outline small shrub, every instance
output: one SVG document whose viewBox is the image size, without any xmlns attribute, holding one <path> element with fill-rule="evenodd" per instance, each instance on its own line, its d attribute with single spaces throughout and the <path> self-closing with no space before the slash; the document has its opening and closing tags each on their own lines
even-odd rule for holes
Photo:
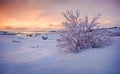
<svg viewBox="0 0 120 74">
<path fill-rule="evenodd" d="M 43 41 L 44 40 L 47 40 L 48 38 L 49 37 L 42 36 Z"/>
<path fill-rule="evenodd" d="M 59 45 L 58 43 L 58 47 L 63 48 L 61 49 L 66 49 L 68 50 L 76 53 L 83 50 L 83 49 L 94 48 L 102 47 L 103 46 L 102 44 L 106 42 L 107 40 L 108 42 L 108 39 L 106 35 L 102 31 L 98 30 L 97 31 L 98 25 L 96 24 L 98 24 L 97 20 L 100 18 L 101 14 L 99 14 L 96 16 L 90 21 L 89 20 L 88 16 L 85 17 L 84 20 L 82 20 L 80 19 L 80 15 L 79 11 L 76 11 L 75 15 L 73 12 L 74 11 L 68 11 L 65 13 L 63 13 L 64 18 L 65 16 L 66 21 L 62 24 L 64 28 L 63 30 L 58 31 L 59 36 L 60 34 L 60 39 L 58 41 Z"/>
</svg>

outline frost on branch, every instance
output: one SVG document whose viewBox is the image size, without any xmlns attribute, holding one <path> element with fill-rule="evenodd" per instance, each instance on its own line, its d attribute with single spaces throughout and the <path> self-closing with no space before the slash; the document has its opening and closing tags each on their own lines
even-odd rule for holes
<svg viewBox="0 0 120 74">
<path fill-rule="evenodd" d="M 100 18 L 101 14 L 99 14 L 96 16 L 90 21 L 89 20 L 88 16 L 85 17 L 83 21 L 80 17 L 80 12 L 78 11 L 75 12 L 77 13 L 73 13 L 73 11 L 67 11 L 66 13 L 62 13 L 66 20 L 66 21 L 62 23 L 64 24 L 62 24 L 64 28 L 63 30 L 58 31 L 59 36 L 60 34 L 60 39 L 58 39 L 58 44 L 59 42 L 58 46 L 63 49 L 66 49 L 70 51 L 75 52 L 75 53 L 83 50 L 84 49 L 91 48 L 95 48 L 102 47 L 104 42 L 104 45 L 108 40 L 108 39 L 103 31 L 100 31 L 96 28 L 98 27 L 97 24 L 98 24 L 97 20 Z"/>
</svg>

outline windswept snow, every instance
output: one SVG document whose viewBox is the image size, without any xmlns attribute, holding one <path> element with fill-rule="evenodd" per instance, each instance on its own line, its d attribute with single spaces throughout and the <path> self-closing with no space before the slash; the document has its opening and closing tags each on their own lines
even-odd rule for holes
<svg viewBox="0 0 120 74">
<path fill-rule="evenodd" d="M 120 70 L 119 72 L 120 66 L 120 36 L 116 36 L 112 37 L 113 43 L 113 45 L 102 48 L 89 49 L 80 53 L 77 53 L 77 54 L 61 51 L 62 50 L 57 47 L 56 48 L 57 42 L 56 40 L 59 36 L 56 34 L 53 33 L 49 34 L 42 34 L 35 37 L 20 36 L 12 35 L 0 35 L 0 74 L 120 74 Z M 47 40 L 43 40 L 42 37 L 43 36 L 47 36 L 48 38 Z"/>
</svg>

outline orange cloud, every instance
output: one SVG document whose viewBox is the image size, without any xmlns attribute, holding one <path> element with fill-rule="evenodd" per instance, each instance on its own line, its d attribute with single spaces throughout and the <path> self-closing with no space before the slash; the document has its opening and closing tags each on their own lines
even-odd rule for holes
<svg viewBox="0 0 120 74">
<path fill-rule="evenodd" d="M 100 20 L 99 22 L 102 24 L 110 24 L 112 22 L 109 20 Z"/>
</svg>

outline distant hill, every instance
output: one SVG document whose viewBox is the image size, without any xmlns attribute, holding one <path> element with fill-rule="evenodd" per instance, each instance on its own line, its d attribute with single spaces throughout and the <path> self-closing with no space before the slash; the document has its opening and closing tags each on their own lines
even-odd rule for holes
<svg viewBox="0 0 120 74">
<path fill-rule="evenodd" d="M 0 31 L 0 35 L 19 35 L 17 34 L 22 35 L 28 35 L 26 36 L 31 35 L 35 34 L 33 35 L 39 35 L 45 33 L 45 34 L 48 33 L 55 33 L 57 31 L 45 31 L 31 32 L 12 32 L 4 31 Z M 109 35 L 116 36 L 120 36 L 120 27 L 114 27 L 110 28 L 105 28 L 97 29 L 97 31 L 101 31 L 105 32 L 108 31 L 109 33 Z"/>
</svg>

